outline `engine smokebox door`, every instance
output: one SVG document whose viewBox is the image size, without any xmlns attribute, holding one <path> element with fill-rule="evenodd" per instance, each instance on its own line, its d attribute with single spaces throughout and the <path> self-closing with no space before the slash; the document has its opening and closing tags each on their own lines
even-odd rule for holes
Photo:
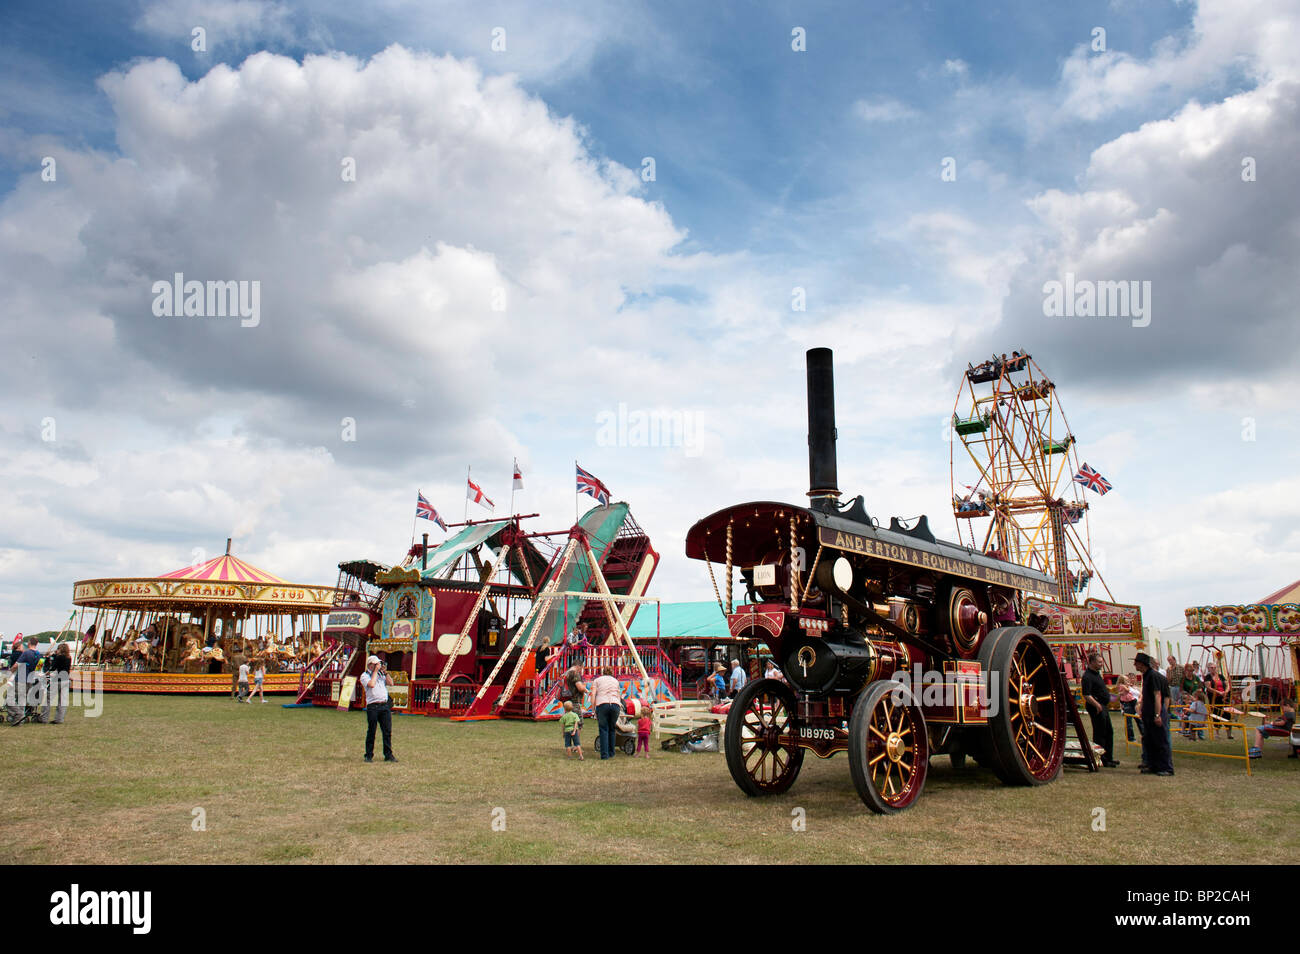
<svg viewBox="0 0 1300 954">
<path fill-rule="evenodd" d="M 839 670 L 839 660 L 824 638 L 803 634 L 788 642 L 789 647 L 783 669 L 788 680 L 794 685 L 805 691 L 816 692 L 828 692 L 836 683 Z"/>
</svg>

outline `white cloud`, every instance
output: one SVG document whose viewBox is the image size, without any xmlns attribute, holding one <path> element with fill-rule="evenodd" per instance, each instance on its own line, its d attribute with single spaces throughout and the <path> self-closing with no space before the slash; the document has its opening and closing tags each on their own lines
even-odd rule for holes
<svg viewBox="0 0 1300 954">
<path fill-rule="evenodd" d="M 871 99 L 860 99 L 853 106 L 854 114 L 859 118 L 867 122 L 894 122 L 914 118 L 918 113 L 898 100 L 890 97 L 878 97 Z"/>
<path fill-rule="evenodd" d="M 1300 72 L 1300 6 L 1293 0 L 1199 0 L 1191 30 L 1184 43 L 1169 36 L 1157 44 L 1149 57 L 1142 59 L 1130 52 L 1112 50 L 1093 52 L 1087 43 L 1078 47 L 1062 66 L 1063 113 L 1092 121 L 1117 110 L 1141 105 L 1157 95 L 1184 95 L 1209 85 L 1219 85 L 1230 79 L 1233 70 L 1243 70 L 1256 82 L 1293 78 Z"/>
<path fill-rule="evenodd" d="M 155 0 L 144 8 L 135 24 L 137 29 L 158 37 L 173 37 L 179 45 L 189 47 L 194 28 L 204 28 L 208 51 L 216 51 L 226 46 L 244 47 L 254 42 L 286 42 L 294 38 L 290 23 L 290 9 L 284 4 L 267 0 Z"/>
</svg>

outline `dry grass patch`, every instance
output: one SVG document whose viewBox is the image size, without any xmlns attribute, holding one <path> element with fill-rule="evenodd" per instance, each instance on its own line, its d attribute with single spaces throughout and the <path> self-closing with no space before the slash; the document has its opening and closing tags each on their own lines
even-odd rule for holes
<svg viewBox="0 0 1300 954">
<path fill-rule="evenodd" d="M 587 761 L 566 760 L 556 725 L 509 722 L 454 723 L 419 717 L 394 717 L 396 764 L 362 763 L 364 716 L 319 709 L 283 709 L 277 704 L 236 705 L 225 698 L 109 696 L 98 720 L 73 712 L 65 726 L 2 727 L 8 808 L 0 822 L 0 859 L 8 863 L 110 863 L 485 862 L 848 862 L 853 863 L 1180 862 L 1197 857 L 1254 864 L 1288 859 L 1298 846 L 1291 822 L 1300 812 L 1299 762 L 1274 745 L 1247 779 L 1240 762 L 1176 757 L 1177 776 L 1168 780 L 1138 775 L 1136 755 L 1117 750 L 1123 767 L 1096 775 L 1070 769 L 1054 784 L 1036 789 L 1005 788 L 986 770 L 953 771 L 945 758 L 936 758 L 924 794 L 914 809 L 889 819 L 873 815 L 856 799 L 843 756 L 824 762 L 808 755 L 799 781 L 786 796 L 749 800 L 732 785 L 722 755 L 652 752 L 652 758 L 596 759 L 594 723 L 584 725 Z M 1106 832 L 1093 831 L 1093 808 L 1106 809 Z M 806 831 L 792 831 L 795 808 L 804 809 Z M 1241 751 L 1222 742 L 1197 744 L 1209 751 Z M 195 809 L 202 809 L 207 830 L 194 831 Z M 1184 846 L 1186 857 L 1168 858 L 1169 844 Z"/>
</svg>

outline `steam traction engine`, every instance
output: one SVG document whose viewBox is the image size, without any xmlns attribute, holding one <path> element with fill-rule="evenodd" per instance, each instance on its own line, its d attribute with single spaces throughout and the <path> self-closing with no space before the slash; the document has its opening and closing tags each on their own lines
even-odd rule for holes
<svg viewBox="0 0 1300 954">
<path fill-rule="evenodd" d="M 893 517 L 885 530 L 867 514 L 861 495 L 841 506 L 837 487 L 832 352 L 824 347 L 807 353 L 810 483 L 808 507 L 762 501 L 729 507 L 700 520 L 686 536 L 687 557 L 726 565 L 724 608 L 732 634 L 764 639 L 786 679 L 751 680 L 732 702 L 724 737 L 728 767 L 739 788 L 753 796 L 785 792 L 797 778 L 806 749 L 822 759 L 847 750 L 854 786 L 865 803 L 877 813 L 894 813 L 911 805 L 922 792 L 931 756 L 947 754 L 958 768 L 969 754 L 1012 786 L 1050 783 L 1061 771 L 1066 741 L 1067 701 L 1064 679 L 1044 636 L 1025 618 L 1024 592 L 1057 595 L 1056 582 L 1048 575 L 934 538 L 923 515 L 909 528 Z M 733 605 L 733 578 L 737 567 L 749 600 Z"/>
</svg>

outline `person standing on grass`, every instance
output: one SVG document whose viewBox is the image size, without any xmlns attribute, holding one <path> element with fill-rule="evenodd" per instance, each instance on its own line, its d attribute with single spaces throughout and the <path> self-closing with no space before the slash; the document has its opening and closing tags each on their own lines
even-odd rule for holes
<svg viewBox="0 0 1300 954">
<path fill-rule="evenodd" d="M 1088 653 L 1087 666 L 1082 677 L 1082 694 L 1091 719 L 1092 727 L 1092 741 L 1103 747 L 1104 753 L 1102 764 L 1106 767 L 1118 767 L 1120 763 L 1113 758 L 1113 726 L 1111 722 L 1109 708 L 1111 695 L 1101 674 L 1102 666 L 1102 658 L 1100 653 Z"/>
<path fill-rule="evenodd" d="M 242 702 L 246 702 L 250 701 L 249 682 L 249 664 L 245 661 L 240 663 L 237 672 L 237 701 Z"/>
<path fill-rule="evenodd" d="M 622 708 L 620 683 L 614 676 L 614 672 L 612 666 L 604 666 L 601 675 L 594 680 L 591 687 L 598 725 L 598 749 L 602 760 L 613 758 L 615 749 L 617 720 Z"/>
<path fill-rule="evenodd" d="M 652 729 L 652 710 L 650 706 L 643 705 L 637 725 L 637 752 L 644 750 L 646 759 L 650 757 L 649 741 Z"/>
<path fill-rule="evenodd" d="M 261 703 L 265 704 L 264 691 L 264 680 L 266 669 L 265 660 L 259 660 L 254 664 L 253 677 L 253 690 L 249 697 L 249 701 L 251 705 L 251 695 L 255 694 L 259 696 Z"/>
<path fill-rule="evenodd" d="M 1164 777 L 1174 775 L 1171 757 L 1170 736 L 1166 733 L 1169 722 L 1169 688 L 1165 676 L 1156 669 L 1150 657 L 1144 653 L 1138 653 L 1135 659 L 1135 665 L 1143 677 L 1143 687 L 1141 703 L 1141 713 L 1146 754 L 1146 764 L 1142 771 L 1146 774 L 1153 774 Z"/>
<path fill-rule="evenodd" d="M 580 728 L 582 719 L 583 704 L 587 689 L 580 666 L 574 664 L 562 674 L 558 698 L 562 702 L 571 701 L 578 716 Z"/>
<path fill-rule="evenodd" d="M 371 655 L 367 660 L 367 667 L 357 681 L 364 690 L 367 716 L 367 730 L 364 761 L 372 763 L 376 730 L 377 725 L 382 731 L 384 762 L 397 762 L 391 747 L 392 719 L 388 688 L 394 683 L 378 656 Z"/>
<path fill-rule="evenodd" d="M 37 648 L 39 642 L 36 636 L 26 638 L 26 647 L 11 666 L 10 670 L 12 674 L 8 710 L 11 722 L 16 724 L 22 721 L 27 705 L 39 705 L 40 684 L 41 674 L 38 670 L 42 657 Z"/>
<path fill-rule="evenodd" d="M 242 649 L 237 649 L 230 657 L 232 680 L 232 698 L 243 702 L 243 694 L 240 689 L 240 673 L 244 672 L 245 676 L 242 681 L 246 684 L 246 658 L 243 653 Z"/>
<path fill-rule="evenodd" d="M 575 713 L 572 701 L 565 701 L 564 710 L 560 718 L 560 723 L 562 730 L 565 745 L 566 757 L 571 757 L 576 752 L 579 760 L 585 760 L 582 750 L 579 733 L 581 722 L 580 717 Z"/>
<path fill-rule="evenodd" d="M 71 662 L 71 651 L 69 643 L 63 642 L 48 660 L 47 677 L 49 684 L 41 722 L 51 723 L 51 706 L 55 710 L 52 724 L 63 724 L 69 697 Z"/>
</svg>

